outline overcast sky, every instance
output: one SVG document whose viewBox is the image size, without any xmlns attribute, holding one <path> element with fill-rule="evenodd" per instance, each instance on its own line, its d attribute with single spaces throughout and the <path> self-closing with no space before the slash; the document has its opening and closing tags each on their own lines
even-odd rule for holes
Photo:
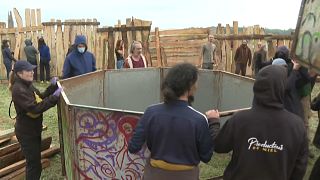
<svg viewBox="0 0 320 180">
<path fill-rule="evenodd" d="M 269 0 L 265 1 L 257 0 L 169 0 L 76 0 L 52 0 L 48 1 L 40 0 L 1 0 L 0 13 L 0 21 L 7 22 L 7 12 L 16 7 L 24 20 L 24 9 L 29 8 L 34 9 L 41 8 L 42 14 L 42 21 L 50 21 L 51 18 L 63 20 L 68 19 L 96 18 L 102 24 L 99 26 L 114 26 L 119 18 L 124 25 L 126 18 L 133 17 L 145 20 L 151 20 L 153 28 L 158 27 L 161 29 L 172 29 L 192 27 L 204 27 L 215 26 L 220 22 L 224 27 L 228 22 L 231 26 L 234 20 L 238 21 L 240 27 L 245 26 L 250 26 L 258 24 L 262 27 L 282 29 L 295 28 L 298 16 L 301 0 Z"/>
</svg>

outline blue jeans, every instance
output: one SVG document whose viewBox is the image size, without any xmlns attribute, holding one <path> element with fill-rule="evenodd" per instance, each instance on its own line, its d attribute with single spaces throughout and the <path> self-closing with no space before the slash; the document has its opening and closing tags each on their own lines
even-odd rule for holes
<svg viewBox="0 0 320 180">
<path fill-rule="evenodd" d="M 124 60 L 117 60 L 117 69 L 122 69 L 124 64 Z"/>
<path fill-rule="evenodd" d="M 7 79 L 9 79 L 9 75 L 12 67 L 12 61 L 11 60 L 9 61 L 5 60 L 4 63 L 7 73 Z"/>
</svg>

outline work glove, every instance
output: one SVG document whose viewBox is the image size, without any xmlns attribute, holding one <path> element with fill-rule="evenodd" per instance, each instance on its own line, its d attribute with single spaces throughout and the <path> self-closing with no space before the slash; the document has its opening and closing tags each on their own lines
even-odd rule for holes
<svg viewBox="0 0 320 180">
<path fill-rule="evenodd" d="M 53 92 L 53 96 L 59 97 L 63 89 L 61 88 L 63 87 L 58 87 L 54 93 Z"/>
</svg>

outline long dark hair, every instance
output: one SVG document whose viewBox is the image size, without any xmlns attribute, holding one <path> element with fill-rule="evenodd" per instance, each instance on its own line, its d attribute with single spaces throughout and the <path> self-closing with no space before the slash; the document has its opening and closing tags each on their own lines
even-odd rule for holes
<svg viewBox="0 0 320 180">
<path fill-rule="evenodd" d="M 116 45 L 115 51 L 116 50 L 122 50 L 121 45 L 123 44 L 123 40 L 119 40 L 121 39 L 117 40 Z"/>
<path fill-rule="evenodd" d="M 39 38 L 38 43 L 38 50 L 43 46 L 47 45 L 46 44 L 43 38 Z"/>
<path fill-rule="evenodd" d="M 8 42 L 10 41 L 6 40 L 3 40 L 2 42 L 1 49 L 5 49 L 5 48 L 9 47 Z"/>
<path fill-rule="evenodd" d="M 177 100 L 188 91 L 191 90 L 192 87 L 196 82 L 198 78 L 198 71 L 196 67 L 191 64 L 187 63 L 184 63 L 176 65 L 170 69 L 163 82 L 161 88 L 162 93 L 164 97 L 164 103 L 168 103 L 172 101 Z"/>
</svg>

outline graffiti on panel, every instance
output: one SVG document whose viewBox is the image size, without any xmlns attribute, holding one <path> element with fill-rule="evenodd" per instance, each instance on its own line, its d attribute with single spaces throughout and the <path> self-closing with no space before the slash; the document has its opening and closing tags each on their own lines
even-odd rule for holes
<svg viewBox="0 0 320 180">
<path fill-rule="evenodd" d="M 118 112 L 112 112 L 108 113 L 100 111 L 89 111 L 78 109 L 76 112 L 76 141 L 78 161 L 74 163 L 80 175 L 80 179 L 142 179 L 143 172 L 146 159 L 149 157 L 149 152 L 146 147 L 137 154 L 130 154 L 127 149 L 129 140 L 133 134 L 133 130 L 139 120 L 139 116 Z"/>
<path fill-rule="evenodd" d="M 295 54 L 297 58 L 305 64 L 316 69 L 320 71 L 320 0 L 304 0 L 304 5 L 303 10 L 300 15 L 301 19 L 297 27 L 296 31 L 299 32 L 297 37 L 295 37 L 296 44 L 294 48 L 295 48 Z"/>
</svg>

